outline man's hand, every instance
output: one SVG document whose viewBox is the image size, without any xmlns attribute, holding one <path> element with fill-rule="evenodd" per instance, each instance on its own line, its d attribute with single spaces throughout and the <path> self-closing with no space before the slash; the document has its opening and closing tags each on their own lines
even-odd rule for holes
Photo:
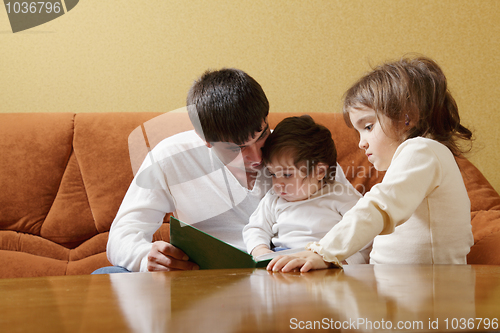
<svg viewBox="0 0 500 333">
<path fill-rule="evenodd" d="M 192 270 L 199 269 L 199 266 L 192 262 L 188 261 L 189 259 L 187 255 L 182 251 L 169 243 L 164 241 L 157 241 L 153 243 L 152 248 L 148 255 L 148 262 L 147 267 L 148 271 L 161 271 L 184 270 Z"/>
<path fill-rule="evenodd" d="M 304 251 L 292 255 L 275 257 L 268 265 L 267 270 L 275 272 L 281 271 L 282 272 L 287 272 L 296 271 L 300 268 L 300 272 L 306 272 L 312 269 L 324 269 L 329 268 L 335 266 L 332 264 L 324 261 L 321 256 L 311 251 Z"/>
</svg>

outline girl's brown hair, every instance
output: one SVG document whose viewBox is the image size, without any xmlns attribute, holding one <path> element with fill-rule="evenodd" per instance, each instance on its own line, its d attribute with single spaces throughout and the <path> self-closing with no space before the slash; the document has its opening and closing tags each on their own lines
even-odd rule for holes
<svg viewBox="0 0 500 333">
<path fill-rule="evenodd" d="M 400 136 L 401 141 L 418 136 L 428 137 L 440 142 L 448 147 L 456 157 L 464 153 L 457 143 L 459 139 L 472 140 L 472 132 L 461 124 L 457 104 L 448 89 L 445 75 L 435 61 L 425 57 L 417 57 L 415 58 L 404 58 L 398 61 L 384 64 L 379 66 L 356 82 L 344 95 L 343 114 L 347 124 L 352 127 L 349 116 L 349 109 L 367 107 L 388 117 L 391 121 L 396 133 Z"/>
</svg>

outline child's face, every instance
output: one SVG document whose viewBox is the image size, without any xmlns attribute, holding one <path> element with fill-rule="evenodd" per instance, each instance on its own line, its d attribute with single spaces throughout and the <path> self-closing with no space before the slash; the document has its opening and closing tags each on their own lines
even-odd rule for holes
<svg viewBox="0 0 500 333">
<path fill-rule="evenodd" d="M 360 136 L 359 147 L 364 150 L 369 160 L 379 172 L 387 170 L 391 163 L 394 153 L 401 142 L 391 130 L 391 122 L 389 118 L 384 115 L 377 116 L 376 112 L 372 109 L 365 107 L 358 109 L 352 108 L 349 112 L 350 120 L 354 128 L 358 131 Z M 385 132 L 382 126 L 387 130 Z"/>
<path fill-rule="evenodd" d="M 321 164 L 315 168 L 315 172 L 308 175 L 307 163 L 303 163 L 299 166 L 295 166 L 292 158 L 280 158 L 279 160 L 273 159 L 266 167 L 272 176 L 273 188 L 276 194 L 282 198 L 290 202 L 299 201 L 307 199 L 314 193 L 320 189 L 322 185 L 321 181 L 325 174 L 322 170 L 326 168 Z"/>
</svg>

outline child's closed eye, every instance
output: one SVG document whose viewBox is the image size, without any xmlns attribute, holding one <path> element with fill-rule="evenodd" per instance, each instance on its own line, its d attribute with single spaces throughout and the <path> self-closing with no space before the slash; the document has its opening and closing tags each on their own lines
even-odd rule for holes
<svg viewBox="0 0 500 333">
<path fill-rule="evenodd" d="M 285 173 L 277 175 L 274 173 L 270 173 L 270 174 L 272 178 L 278 178 L 276 177 L 283 178 L 289 178 L 293 176 L 292 174 L 283 174 Z"/>
</svg>

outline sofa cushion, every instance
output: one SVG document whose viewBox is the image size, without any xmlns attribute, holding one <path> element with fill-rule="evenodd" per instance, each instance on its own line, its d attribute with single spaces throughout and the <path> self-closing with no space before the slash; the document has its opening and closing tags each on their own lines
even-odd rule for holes
<svg viewBox="0 0 500 333">
<path fill-rule="evenodd" d="M 70 157 L 58 191 L 51 208 L 42 226 L 40 234 L 42 237 L 69 248 L 74 248 L 98 233 L 94 221 L 79 166 L 73 151 Z"/>
<path fill-rule="evenodd" d="M 96 229 L 100 232 L 105 232 L 109 229 L 123 198 L 133 178 L 129 155 L 127 138 L 134 128 L 153 117 L 157 113 L 115 113 L 93 114 L 77 114 L 75 118 L 75 124 L 74 151 L 81 171 L 82 177 Z"/>
<path fill-rule="evenodd" d="M 467 257 L 468 264 L 490 264 L 500 265 L 500 210 L 490 210 L 486 211 L 472 212 L 472 230 L 474 237 L 474 245 Z"/>
<path fill-rule="evenodd" d="M 457 162 L 461 171 L 471 204 L 471 220 L 472 230 L 474 237 L 474 245 L 467 257 L 468 264 L 493 264 L 500 265 L 500 196 L 482 174 L 470 161 L 465 158 L 457 158 Z"/>
<path fill-rule="evenodd" d="M 471 212 L 491 210 L 500 210 L 500 196 L 491 185 L 480 171 L 467 159 L 462 157 L 456 159 L 462 174 L 469 196 L 471 203 Z"/>
<path fill-rule="evenodd" d="M 0 150 L 2 154 L 0 161 L 0 169 L 2 176 L 0 180 L 0 200 L 2 204 L 2 215 L 0 221 L 0 228 L 4 230 L 14 230 L 31 234 L 39 235 L 46 216 L 50 209 L 55 198 L 72 149 L 73 127 L 73 114 L 42 114 L 22 113 L 20 114 L 2 114 L 0 124 Z"/>
</svg>

